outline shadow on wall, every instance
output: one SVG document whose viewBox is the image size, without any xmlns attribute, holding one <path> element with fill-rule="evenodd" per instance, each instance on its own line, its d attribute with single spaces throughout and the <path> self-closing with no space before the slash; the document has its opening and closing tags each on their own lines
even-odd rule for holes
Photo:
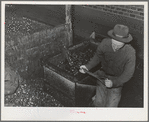
<svg viewBox="0 0 149 122">
<path fill-rule="evenodd" d="M 133 39 L 130 43 L 134 48 L 136 50 L 136 54 L 137 58 L 142 59 L 144 59 L 144 53 L 143 55 L 144 51 L 144 42 L 143 44 L 144 40 L 142 36 L 143 35 L 138 35 L 137 38 L 135 34 L 132 34 L 133 38 Z"/>
</svg>

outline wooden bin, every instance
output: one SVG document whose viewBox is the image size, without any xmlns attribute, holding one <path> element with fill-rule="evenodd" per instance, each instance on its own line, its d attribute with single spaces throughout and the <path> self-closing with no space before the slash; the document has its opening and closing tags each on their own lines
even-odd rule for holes
<svg viewBox="0 0 149 122">
<path fill-rule="evenodd" d="M 79 75 L 81 75 L 81 78 L 78 79 L 74 76 L 68 72 L 58 67 L 58 62 L 66 60 L 62 53 L 61 53 L 51 57 L 47 57 L 41 61 L 44 69 L 45 88 L 51 94 L 65 106 L 68 107 L 78 107 L 88 106 L 89 102 L 90 102 L 92 97 L 95 95 L 95 91 L 96 79 L 94 79 L 86 74 L 85 75 L 80 73 Z M 82 43 L 80 44 L 79 44 L 69 48 L 70 51 L 75 51 L 81 49 L 86 46 Z M 96 51 L 97 45 L 91 43 L 87 46 L 91 46 L 91 48 L 94 48 L 94 52 Z M 96 71 L 96 69 L 93 69 L 92 72 Z"/>
</svg>

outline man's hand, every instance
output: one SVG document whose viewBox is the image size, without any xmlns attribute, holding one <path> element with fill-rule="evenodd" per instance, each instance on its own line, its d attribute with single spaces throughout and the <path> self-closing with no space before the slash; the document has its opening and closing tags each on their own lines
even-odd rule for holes
<svg viewBox="0 0 149 122">
<path fill-rule="evenodd" d="M 106 87 L 111 88 L 113 86 L 113 82 L 109 79 L 105 79 L 105 83 Z"/>
<path fill-rule="evenodd" d="M 86 73 L 83 69 L 87 70 L 88 71 L 87 67 L 84 65 L 80 66 L 80 67 L 79 71 L 84 74 Z"/>
</svg>

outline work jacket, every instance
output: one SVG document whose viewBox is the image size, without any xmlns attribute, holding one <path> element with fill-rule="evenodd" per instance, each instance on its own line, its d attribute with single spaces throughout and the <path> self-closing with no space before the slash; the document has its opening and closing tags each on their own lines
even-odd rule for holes
<svg viewBox="0 0 149 122">
<path fill-rule="evenodd" d="M 86 65 L 89 71 L 91 69 L 101 62 L 102 70 L 106 73 L 106 77 L 111 80 L 112 80 L 113 84 L 113 87 L 119 87 L 123 86 L 123 84 L 130 80 L 133 75 L 135 69 L 136 57 L 135 51 L 133 47 L 129 44 L 125 44 L 123 47 L 118 50 L 114 52 L 113 48 L 112 47 L 112 40 L 109 38 L 105 38 L 98 46 L 96 52 L 94 56 Z"/>
</svg>

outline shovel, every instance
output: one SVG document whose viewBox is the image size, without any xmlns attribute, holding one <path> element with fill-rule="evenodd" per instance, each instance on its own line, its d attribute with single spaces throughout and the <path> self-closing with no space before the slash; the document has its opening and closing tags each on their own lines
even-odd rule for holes
<svg viewBox="0 0 149 122">
<path fill-rule="evenodd" d="M 105 79 L 102 79 L 97 76 L 91 72 L 90 72 L 83 68 L 84 72 L 93 77 L 100 81 L 104 86 L 105 84 L 103 80 Z"/>
</svg>

